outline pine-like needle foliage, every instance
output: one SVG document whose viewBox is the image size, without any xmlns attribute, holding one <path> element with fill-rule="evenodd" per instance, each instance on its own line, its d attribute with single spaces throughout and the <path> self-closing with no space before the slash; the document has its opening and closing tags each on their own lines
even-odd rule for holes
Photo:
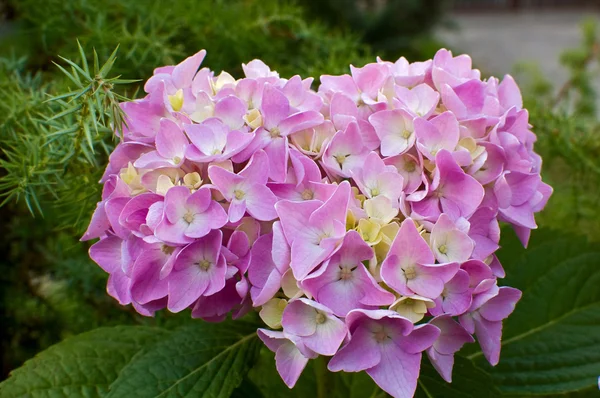
<svg viewBox="0 0 600 398">
<path fill-rule="evenodd" d="M 95 177 L 102 168 L 105 159 L 114 145 L 114 131 L 122 130 L 124 115 L 117 103 L 128 99 L 114 91 L 116 85 L 132 83 L 109 75 L 116 59 L 116 48 L 105 63 L 100 65 L 95 50 L 93 68 L 89 67 L 82 47 L 78 45 L 82 65 L 63 58 L 68 69 L 60 65 L 56 65 L 68 80 L 67 92 L 49 97 L 46 91 L 52 83 L 43 84 L 39 73 L 33 76 L 22 73 L 23 62 L 3 63 L 8 87 L 3 87 L 0 93 L 6 100 L 1 102 L 6 109 L 7 118 L 1 126 L 2 154 L 0 165 L 6 172 L 0 179 L 0 194 L 5 198 L 1 204 L 22 199 L 32 214 L 43 214 L 41 200 L 56 199 L 58 206 L 66 207 L 77 202 L 82 209 L 81 202 L 89 197 L 96 201 L 96 189 L 92 188 L 92 196 L 85 189 L 78 192 L 70 180 L 82 181 L 87 185 L 93 185 L 88 177 Z M 74 220 L 78 222 L 87 215 L 80 212 Z"/>
</svg>

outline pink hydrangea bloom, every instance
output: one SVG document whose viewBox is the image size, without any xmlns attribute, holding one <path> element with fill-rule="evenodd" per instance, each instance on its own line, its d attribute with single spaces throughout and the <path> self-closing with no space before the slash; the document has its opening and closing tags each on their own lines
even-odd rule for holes
<svg viewBox="0 0 600 398">
<path fill-rule="evenodd" d="M 145 85 L 146 97 L 122 104 L 127 123 L 122 139 L 110 156 L 102 181 L 104 191 L 82 240 L 100 239 L 90 247 L 90 256 L 108 275 L 107 292 L 117 300 L 148 317 L 165 308 L 175 313 L 190 308 L 192 317 L 214 322 L 242 316 L 255 307 L 269 328 L 258 329 L 258 335 L 275 356 L 277 370 L 291 389 L 309 361 L 320 355 L 329 356 L 330 371 L 366 371 L 380 387 L 394 397 L 412 397 L 416 388 L 423 351 L 443 378 L 450 383 L 455 353 L 475 336 L 492 366 L 499 362 L 502 322 L 513 310 L 522 292 L 498 284 L 505 273 L 495 254 L 500 245 L 500 221 L 512 225 L 525 246 L 536 224 L 534 214 L 543 209 L 553 190 L 540 178 L 541 158 L 532 150 L 535 140 L 518 86 L 510 76 L 482 80 L 466 54 L 454 57 L 450 51 L 440 50 L 431 61 L 410 63 L 402 57 L 394 63 L 380 60 L 340 76 L 320 76 L 321 87 L 311 89 L 313 78 L 284 78 L 259 59 L 243 65 L 244 78 L 200 68 L 206 54 L 203 50 L 175 66 L 158 67 Z"/>
</svg>

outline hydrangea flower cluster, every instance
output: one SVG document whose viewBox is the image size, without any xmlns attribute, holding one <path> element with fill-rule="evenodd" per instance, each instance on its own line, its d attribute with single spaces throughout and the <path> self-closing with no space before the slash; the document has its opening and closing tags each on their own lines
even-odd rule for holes
<svg viewBox="0 0 600 398">
<path fill-rule="evenodd" d="M 534 137 L 516 82 L 511 78 L 482 80 L 467 56 L 440 50 L 431 61 L 411 63 L 402 58 L 394 63 L 379 60 L 341 76 L 321 76 L 318 91 L 311 91 L 312 78 L 282 78 L 259 59 L 242 66 L 246 77 L 237 80 L 225 71 L 217 75 L 202 65 L 204 50 L 176 65 L 158 68 L 145 85 L 146 98 L 121 104 L 128 120 L 123 138 L 112 153 L 102 181 L 105 189 L 83 240 L 101 238 L 90 248 L 90 255 L 109 275 L 107 292 L 122 304 L 132 304 L 139 313 L 149 316 L 164 308 L 175 313 L 190 308 L 192 317 L 221 322 L 230 313 L 235 320 L 255 308 L 268 327 L 258 330 L 259 337 L 275 354 L 277 369 L 288 387 L 293 387 L 310 358 L 329 356 L 330 371 L 366 371 L 381 388 L 396 397 L 411 397 L 415 392 L 423 351 L 443 378 L 450 383 L 455 351 L 477 338 L 488 361 L 494 366 L 499 360 L 502 322 L 513 310 L 522 293 L 510 287 L 499 287 L 497 281 L 506 274 L 494 253 L 499 247 L 499 220 L 512 225 L 525 246 L 535 223 L 534 214 L 543 208 L 553 190 L 540 179 L 541 158 L 533 151 Z"/>
</svg>

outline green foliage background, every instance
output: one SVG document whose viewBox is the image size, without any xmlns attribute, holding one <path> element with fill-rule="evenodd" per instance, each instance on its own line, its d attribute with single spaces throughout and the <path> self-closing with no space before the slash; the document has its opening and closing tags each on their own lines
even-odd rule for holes
<svg viewBox="0 0 600 398">
<path fill-rule="evenodd" d="M 345 0 L 310 1 L 299 4 L 275 0 L 162 1 L 158 0 L 10 0 L 0 3 L 0 203 L 0 219 L 3 235 L 0 244 L 0 335 L 2 361 L 0 380 L 35 354 L 60 340 L 99 327 L 116 327 L 116 337 L 123 330 L 136 330 L 113 344 L 130 347 L 115 361 L 124 364 L 145 344 L 154 344 L 152 333 L 172 334 L 173 338 L 187 339 L 189 317 L 161 314 L 151 320 L 115 303 L 105 292 L 106 274 L 87 257 L 87 246 L 78 242 L 101 191 L 98 181 L 115 140 L 109 124 L 119 96 L 136 97 L 140 83 L 110 78 L 146 79 L 156 66 L 173 64 L 204 47 L 209 51 L 205 63 L 214 71 L 226 70 L 239 77 L 242 63 L 258 57 L 285 76 L 345 73 L 349 64 L 360 65 L 373 60 L 376 53 L 393 60 L 403 54 L 411 60 L 430 58 L 440 44 L 431 38 L 431 28 L 444 18 L 440 2 L 389 1 L 386 8 L 359 9 L 361 1 Z M 531 66 L 521 65 L 516 71 L 538 140 L 536 149 L 544 159 L 544 177 L 556 190 L 546 210 L 538 216 L 540 227 L 576 237 L 572 241 L 600 241 L 600 131 L 597 97 L 590 79 L 599 68 L 600 40 L 595 21 L 586 22 L 581 47 L 566 52 L 561 60 L 571 75 L 564 87 L 556 87 Z M 458 364 L 458 379 L 475 387 L 468 393 L 446 385 L 426 366 L 424 380 L 429 380 L 428 388 L 417 392 L 425 396 L 471 396 L 485 390 L 488 379 L 518 395 L 510 386 L 515 384 L 514 371 L 524 364 L 513 361 L 495 370 L 475 368 L 477 352 L 471 349 L 475 365 L 468 361 Z M 266 391 L 286 391 L 281 384 L 265 385 L 259 369 L 272 368 L 272 355 L 258 355 L 258 366 L 242 380 L 243 389 L 267 397 Z M 344 376 L 333 381 L 336 390 L 378 395 L 367 379 Z M 302 397 L 324 388 L 316 362 L 303 375 L 296 393 Z M 505 261 L 516 261 L 523 267 L 534 261 L 509 240 L 503 240 Z M 587 278 L 597 278 L 600 256 L 584 244 Z M 66 345 L 80 356 L 78 338 L 92 343 L 100 334 L 90 333 L 70 339 L 76 346 Z M 543 379 L 534 393 L 543 395 L 557 392 L 544 387 Z M 548 257 L 560 269 L 576 265 Z M 593 394 L 594 390 L 577 386 L 578 396 Z M 593 358 L 590 366 L 600 374 L 599 358 Z M 557 283 L 544 286 L 551 292 L 561 290 Z M 160 347 L 151 347 L 148 355 L 161 354 Z M 83 66 L 80 71 L 58 54 Z M 133 371 L 144 372 L 148 369 L 132 363 Z M 393 23 L 401 9 L 404 23 Z M 546 265 L 538 262 L 535 269 L 543 274 Z M 468 378 L 480 371 L 479 384 Z M 115 382 L 114 377 L 104 382 L 102 389 Z M 563 253 L 575 245 L 562 243 Z M 64 74 L 54 62 L 71 75 Z"/>
</svg>

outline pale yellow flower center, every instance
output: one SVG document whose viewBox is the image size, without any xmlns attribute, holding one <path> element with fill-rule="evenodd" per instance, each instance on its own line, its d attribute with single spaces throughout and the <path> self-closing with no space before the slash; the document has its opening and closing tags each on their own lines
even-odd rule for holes
<svg viewBox="0 0 600 398">
<path fill-rule="evenodd" d="M 239 190 L 235 190 L 234 192 L 234 196 L 237 200 L 241 200 L 245 197 L 245 193 L 243 191 Z"/>
<path fill-rule="evenodd" d="M 189 224 L 191 224 L 194 220 L 194 214 L 192 212 L 188 211 L 184 214 L 183 219 Z"/>
<path fill-rule="evenodd" d="M 161 251 L 165 254 L 169 255 L 172 254 L 175 248 L 167 245 L 165 244 L 164 243 L 161 247 Z"/>
<path fill-rule="evenodd" d="M 388 333 L 383 329 L 381 329 L 374 333 L 375 337 L 375 338 L 378 342 L 382 342 L 389 338 Z"/>
<path fill-rule="evenodd" d="M 442 245 L 438 247 L 439 252 L 443 254 L 447 254 L 447 247 L 446 245 Z"/>
<path fill-rule="evenodd" d="M 340 271 L 340 278 L 343 280 L 347 280 L 351 278 L 352 276 L 352 270 L 348 267 L 342 267 Z"/>
<path fill-rule="evenodd" d="M 315 320 L 317 324 L 323 324 L 326 320 L 326 315 L 321 312 L 317 311 L 316 317 Z"/>
<path fill-rule="evenodd" d="M 312 190 L 308 189 L 306 189 L 302 192 L 301 196 L 303 200 L 311 200 L 314 198 L 314 194 Z"/>
<path fill-rule="evenodd" d="M 204 271 L 206 271 L 210 268 L 211 264 L 209 260 L 204 259 L 197 263 L 200 269 Z"/>
<path fill-rule="evenodd" d="M 334 157 L 336 161 L 340 166 L 341 167 L 345 161 L 348 155 L 336 155 Z"/>
<path fill-rule="evenodd" d="M 180 89 L 173 95 L 169 95 L 168 98 L 173 110 L 177 112 L 181 110 L 183 105 L 184 99 L 183 91 L 184 90 Z"/>
<path fill-rule="evenodd" d="M 416 163 L 412 161 L 411 161 L 404 163 L 404 170 L 407 172 L 411 173 L 415 171 L 416 167 Z"/>
<path fill-rule="evenodd" d="M 281 137 L 281 135 L 280 131 L 276 126 L 269 131 L 271 138 L 276 138 Z"/>
<path fill-rule="evenodd" d="M 408 268 L 404 269 L 404 273 L 407 280 L 411 280 L 417 277 L 416 270 L 415 271 L 414 267 L 406 267 Z"/>
</svg>

